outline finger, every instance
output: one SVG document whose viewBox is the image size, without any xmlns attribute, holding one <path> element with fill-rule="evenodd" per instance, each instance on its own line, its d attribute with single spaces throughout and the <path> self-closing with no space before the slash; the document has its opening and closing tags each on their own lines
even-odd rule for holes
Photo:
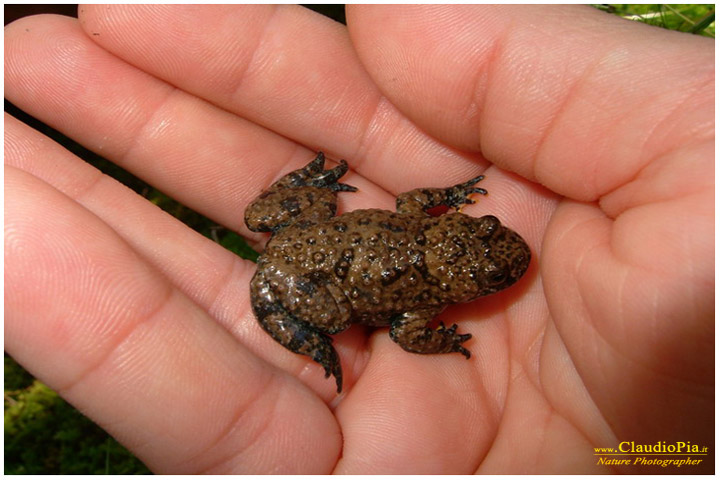
<svg viewBox="0 0 720 480">
<path fill-rule="evenodd" d="M 314 155 L 287 139 L 174 88 L 121 61 L 92 42 L 79 28 L 77 22 L 66 17 L 44 16 L 24 19 L 9 26 L 6 32 L 6 96 L 28 112 L 126 169 L 204 215 L 256 239 L 260 237 L 247 231 L 242 220 L 244 207 L 280 174 L 308 162 Z M 349 175 L 348 180 L 362 189 L 359 194 L 347 197 L 353 208 L 368 206 L 371 199 L 376 207 L 379 199 L 392 206 L 391 198 L 370 183 Z"/>
<path fill-rule="evenodd" d="M 208 313 L 248 349 L 266 361 L 284 370 L 292 372 L 304 382 L 328 398 L 334 398 L 334 389 L 321 377 L 321 368 L 303 357 L 290 353 L 277 344 L 260 328 L 249 307 L 249 282 L 255 270 L 255 264 L 243 260 L 215 243 L 191 230 L 185 225 L 117 182 L 104 175 L 45 137 L 7 115 L 5 121 L 5 163 L 22 169 L 47 183 L 81 205 L 108 225 L 156 270 L 160 272 L 180 291 Z M 346 337 L 344 342 L 339 342 L 338 349 L 345 360 L 354 364 L 358 340 L 353 336 Z M 347 371 L 347 377 L 350 383 L 354 375 Z"/>
<path fill-rule="evenodd" d="M 81 24 L 92 40 L 129 63 L 169 83 L 313 149 L 326 151 L 335 157 L 347 158 L 353 168 L 391 192 L 408 190 L 437 177 L 438 168 L 451 183 L 477 175 L 479 157 L 454 150 L 435 140 L 406 119 L 382 97 L 357 60 L 343 26 L 299 6 L 135 6 L 83 6 L 80 10 Z"/>
<path fill-rule="evenodd" d="M 548 302 L 556 325 L 593 400 L 621 439 L 632 437 L 643 442 L 669 435 L 679 435 L 698 445 L 712 441 L 711 419 L 714 402 L 713 360 L 714 344 L 711 333 L 714 328 L 713 268 L 705 259 L 713 255 L 712 192 L 708 191 L 699 199 L 692 196 L 628 211 L 615 224 L 590 205 L 568 202 L 560 206 L 543 245 L 544 259 L 541 270 Z M 674 226 L 684 224 L 681 232 Z"/>
<path fill-rule="evenodd" d="M 328 471 L 336 460 L 341 445 L 336 423 L 323 403 L 305 388 L 254 357 L 152 268 L 98 218 L 40 180 L 13 167 L 5 167 L 5 347 L 10 354 L 136 453 L 149 467 L 159 472 L 307 472 Z M 308 450 L 301 446 L 320 444 L 327 448 Z"/>
<path fill-rule="evenodd" d="M 250 344 L 241 332 L 249 329 L 239 325 L 249 323 L 251 315 L 247 306 L 249 301 L 247 285 L 254 271 L 254 265 L 241 259 L 208 239 L 198 234 L 148 201 L 79 159 L 33 129 L 6 115 L 5 120 L 5 163 L 23 170 L 48 184 L 98 217 L 106 224 L 149 264 L 164 275 L 178 289 L 207 311 L 227 329 Z"/>
<path fill-rule="evenodd" d="M 257 177 L 262 175 L 268 183 L 274 172 L 297 149 L 290 142 L 179 91 L 118 60 L 97 46 L 84 35 L 74 20 L 64 17 L 44 16 L 24 19 L 9 26 L 6 32 L 6 96 L 17 105 L 91 149 L 102 154 L 192 208 L 232 228 L 243 231 L 242 213 L 244 206 L 259 190 Z M 262 161 L 270 166 L 266 172 L 260 172 L 258 166 Z M 256 165 L 242 160 L 245 156 L 258 159 Z M 272 145 L 272 154 L 264 151 Z"/>
<path fill-rule="evenodd" d="M 508 382 L 507 330 L 503 322 L 483 320 L 482 325 L 472 331 L 473 337 L 469 346 L 473 355 L 469 361 L 460 355 L 416 355 L 407 353 L 390 340 L 386 328 L 373 333 L 369 347 L 371 354 L 362 376 L 348 396 L 337 408 L 336 414 L 344 435 L 343 457 L 337 465 L 336 474 L 405 474 L 421 472 L 425 474 L 467 474 L 474 471 L 488 452 L 498 428 Z M 469 315 L 456 316 L 445 324 L 459 322 L 462 334 L 470 331 Z M 478 342 L 475 333 L 488 333 L 487 343 L 496 342 L 488 348 Z"/>
<path fill-rule="evenodd" d="M 359 57 L 382 92 L 412 120 L 438 138 L 463 149 L 480 150 L 491 161 L 537 181 L 559 193 L 581 200 L 592 200 L 632 180 L 652 159 L 689 141 L 685 128 L 708 137 L 715 128 L 707 115 L 713 110 L 714 66 L 711 40 L 676 34 L 618 19 L 584 6 L 555 7 L 551 16 L 543 6 L 424 6 L 352 6 L 348 8 L 348 26 Z"/>
</svg>

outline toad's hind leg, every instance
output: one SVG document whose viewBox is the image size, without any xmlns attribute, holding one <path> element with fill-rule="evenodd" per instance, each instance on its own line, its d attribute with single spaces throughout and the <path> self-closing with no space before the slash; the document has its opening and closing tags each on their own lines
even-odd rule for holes
<svg viewBox="0 0 720 480">
<path fill-rule="evenodd" d="M 251 300 L 253 311 L 263 329 L 268 333 L 279 343 L 293 352 L 308 356 L 324 367 L 326 379 L 331 375 L 335 376 L 338 394 L 342 389 L 342 373 L 340 361 L 337 353 L 332 344 L 331 338 L 312 326 L 289 313 L 275 297 L 263 275 L 257 272 L 251 283 Z"/>
<path fill-rule="evenodd" d="M 260 232 L 275 232 L 292 224 L 303 224 L 307 225 L 331 218 L 336 212 L 336 192 L 352 192 L 358 190 L 354 187 L 337 181 L 348 171 L 348 164 L 343 160 L 334 168 L 323 170 L 325 158 L 321 151 L 315 159 L 304 167 L 286 174 L 258 196 L 245 210 L 245 223 L 250 230 Z"/>
</svg>

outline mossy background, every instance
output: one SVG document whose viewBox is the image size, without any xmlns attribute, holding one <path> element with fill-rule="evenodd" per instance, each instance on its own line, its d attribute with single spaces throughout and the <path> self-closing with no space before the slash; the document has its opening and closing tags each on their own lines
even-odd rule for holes
<svg viewBox="0 0 720 480">
<path fill-rule="evenodd" d="M 5 474 L 146 474 L 150 472 L 143 464 L 105 432 L 59 397 L 56 393 L 30 375 L 6 354 L 4 358 L 5 424 Z M 180 204 L 158 190 L 29 116 L 6 101 L 5 111 L 48 136 L 105 173 L 115 178 L 176 217 L 192 228 L 244 258 L 255 260 L 257 255 L 240 236 Z M 714 38 L 714 5 L 636 5 L 604 4 L 594 6 L 611 14 L 665 28 Z M 53 13 L 76 16 L 76 5 L 5 5 L 5 18 L 7 23 L 24 16 L 42 13 Z M 344 24 L 344 5 L 308 5 L 308 7 Z"/>
</svg>

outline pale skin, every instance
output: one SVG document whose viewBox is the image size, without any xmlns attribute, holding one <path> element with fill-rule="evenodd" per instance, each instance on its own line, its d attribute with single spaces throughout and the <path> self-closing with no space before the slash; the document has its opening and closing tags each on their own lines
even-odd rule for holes
<svg viewBox="0 0 720 480">
<path fill-rule="evenodd" d="M 710 448 L 711 455 L 681 473 L 713 472 L 714 346 L 714 46 L 710 40 L 634 24 L 582 7 L 404 6 L 348 7 L 348 29 L 298 6 L 82 6 L 79 20 L 50 16 L 25 18 L 5 28 L 5 95 L 12 103 L 200 212 L 261 244 L 267 237 L 249 233 L 243 225 L 244 206 L 281 174 L 305 164 L 319 148 L 335 159 L 346 158 L 352 170 L 343 180 L 361 191 L 340 194 L 341 211 L 371 207 L 392 208 L 395 194 L 420 186 L 449 186 L 484 172 L 489 195 L 462 210 L 470 215 L 494 214 L 526 239 L 534 253 L 529 272 L 517 285 L 492 297 L 446 310 L 440 319 L 474 336 L 466 345 L 473 355 L 410 355 L 396 346 L 383 328 L 371 334 L 357 327 L 335 337 L 347 383 L 341 398 L 316 364 L 279 346 L 259 328 L 250 310 L 248 284 L 255 267 L 203 237 L 13 118 L 5 118 L 5 348 L 14 358 L 115 436 L 157 473 L 650 473 L 658 468 L 600 466 L 592 447 L 615 447 L 620 443 L 692 442 Z"/>
</svg>

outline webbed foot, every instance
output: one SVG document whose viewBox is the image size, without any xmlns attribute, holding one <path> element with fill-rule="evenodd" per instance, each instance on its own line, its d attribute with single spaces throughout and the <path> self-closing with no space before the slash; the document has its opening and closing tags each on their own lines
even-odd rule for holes
<svg viewBox="0 0 720 480">
<path fill-rule="evenodd" d="M 390 337 L 405 350 L 410 352 L 428 354 L 457 352 L 470 359 L 471 353 L 461 345 L 472 338 L 472 334 L 459 334 L 455 331 L 459 328 L 454 324 L 447 329 L 442 322 L 434 330 L 427 326 L 440 309 L 429 309 L 412 312 L 408 312 L 399 316 L 391 322 Z"/>
<path fill-rule="evenodd" d="M 337 182 L 348 170 L 348 163 L 344 160 L 340 160 L 339 165 L 333 168 L 323 171 L 325 160 L 324 152 L 318 152 L 317 156 L 303 168 L 291 172 L 281 179 L 274 185 L 285 185 L 294 187 L 309 186 L 324 188 L 328 188 L 333 191 L 347 191 L 352 192 L 357 191 L 357 187 Z"/>
<path fill-rule="evenodd" d="M 467 350 L 461 344 L 472 338 L 472 334 L 457 334 L 456 331 L 459 325 L 454 324 L 449 328 L 445 328 L 444 324 L 441 321 L 436 331 L 448 340 L 447 342 L 450 346 L 450 351 L 460 353 L 464 356 L 469 359 L 472 354 Z"/>
<path fill-rule="evenodd" d="M 474 187 L 475 184 L 484 179 L 484 175 L 481 175 L 470 180 L 460 184 L 445 189 L 446 195 L 445 205 L 456 209 L 466 204 L 472 204 L 476 201 L 469 197 L 475 193 L 486 195 L 489 193 L 484 188 Z"/>
</svg>

